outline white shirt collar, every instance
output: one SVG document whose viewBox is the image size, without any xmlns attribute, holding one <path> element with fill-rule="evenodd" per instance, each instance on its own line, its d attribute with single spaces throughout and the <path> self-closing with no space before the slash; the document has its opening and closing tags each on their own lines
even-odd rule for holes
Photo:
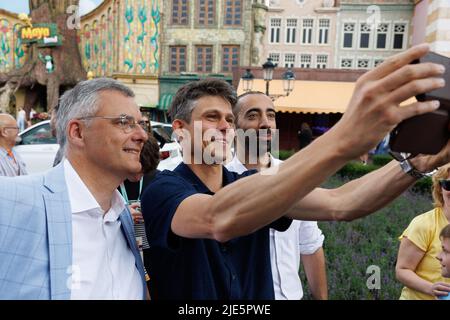
<svg viewBox="0 0 450 320">
<path fill-rule="evenodd" d="M 97 201 L 89 190 L 73 167 L 67 159 L 64 159 L 64 172 L 71 208 L 73 214 L 89 211 L 95 211 L 103 213 L 103 211 Z M 112 198 L 110 210 L 106 213 L 105 218 L 109 221 L 113 221 L 117 220 L 122 212 L 125 208 L 125 203 L 119 192 L 116 189 Z"/>
<path fill-rule="evenodd" d="M 230 171 L 239 173 L 240 174 L 248 170 L 240 161 L 236 155 L 235 155 L 231 161 L 227 164 L 226 163 L 226 168 Z"/>
<path fill-rule="evenodd" d="M 236 172 L 240 174 L 248 170 L 238 158 L 236 154 L 231 161 L 226 165 L 226 168 L 230 171 Z M 283 162 L 283 161 L 273 157 L 269 152 L 269 155 L 271 163 L 271 167 L 276 166 Z"/>
</svg>

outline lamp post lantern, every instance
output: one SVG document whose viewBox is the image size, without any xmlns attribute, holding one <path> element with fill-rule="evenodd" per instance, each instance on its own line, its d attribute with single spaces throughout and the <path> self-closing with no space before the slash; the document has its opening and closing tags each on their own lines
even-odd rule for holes
<svg viewBox="0 0 450 320">
<path fill-rule="evenodd" d="M 254 75 L 251 73 L 250 69 L 246 69 L 246 71 L 244 75 L 242 76 L 243 84 L 243 88 L 244 92 L 248 92 L 252 90 L 253 84 Z"/>
<path fill-rule="evenodd" d="M 271 95 L 269 89 L 270 83 L 273 79 L 273 74 L 274 70 L 277 65 L 273 63 L 271 58 L 269 57 L 266 62 L 262 65 L 263 71 L 263 77 L 266 83 L 266 95 L 270 97 L 273 101 L 274 100 L 279 97 L 284 97 L 289 95 L 293 91 L 295 82 L 295 75 L 291 68 L 284 72 L 282 76 L 284 95 L 276 94 L 278 95 Z M 252 74 L 250 69 L 246 69 L 246 71 L 241 78 L 243 82 L 243 91 L 248 92 L 252 90 L 254 75 Z"/>
<path fill-rule="evenodd" d="M 262 65 L 263 71 L 264 77 L 263 75 L 265 82 L 266 80 L 266 95 L 270 96 L 269 95 L 269 83 L 273 78 L 273 72 L 276 66 L 272 61 L 272 58 L 269 57 L 266 62 Z"/>
<path fill-rule="evenodd" d="M 283 74 L 283 88 L 287 96 L 293 91 L 295 80 L 295 76 L 292 70 L 290 68 L 285 72 Z"/>
</svg>

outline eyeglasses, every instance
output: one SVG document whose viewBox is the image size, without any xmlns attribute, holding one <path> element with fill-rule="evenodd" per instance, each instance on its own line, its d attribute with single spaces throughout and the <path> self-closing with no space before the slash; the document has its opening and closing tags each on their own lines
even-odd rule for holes
<svg viewBox="0 0 450 320">
<path fill-rule="evenodd" d="M 450 180 L 439 180 L 439 183 L 442 188 L 447 191 L 450 191 Z"/>
<path fill-rule="evenodd" d="M 77 118 L 79 120 L 88 120 L 96 118 L 110 120 L 112 120 L 113 123 L 118 125 L 125 133 L 129 133 L 136 129 L 139 125 L 147 134 L 149 132 L 150 128 L 149 123 L 143 120 L 137 121 L 136 121 L 134 117 L 127 115 L 123 114 L 118 117 L 98 116 L 89 116 Z"/>
</svg>

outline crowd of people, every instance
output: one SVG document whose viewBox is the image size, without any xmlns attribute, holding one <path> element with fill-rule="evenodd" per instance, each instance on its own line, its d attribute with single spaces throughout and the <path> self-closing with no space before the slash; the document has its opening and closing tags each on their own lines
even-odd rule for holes
<svg viewBox="0 0 450 320">
<path fill-rule="evenodd" d="M 140 112 L 131 89 L 113 79 L 101 78 L 81 82 L 63 94 L 52 117 L 60 152 L 54 168 L 42 174 L 27 175 L 21 159 L 13 150 L 19 128 L 15 119 L 8 115 L 0 115 L 0 170 L 0 202 L 0 299 L 159 299 L 183 300 L 202 299 L 302 299 L 303 291 L 298 272 L 301 262 L 304 267 L 312 296 L 316 299 L 328 299 L 323 243 L 324 237 L 316 222 L 326 220 L 347 221 L 364 217 L 388 204 L 416 181 L 420 175 L 441 167 L 434 181 L 436 209 L 416 218 L 402 235 L 396 272 L 399 279 L 406 287 L 402 294 L 405 299 L 447 296 L 450 291 L 448 254 L 450 249 L 447 206 L 450 187 L 448 165 L 450 161 L 450 143 L 438 155 L 419 155 L 408 161 L 411 169 L 407 171 L 394 160 L 378 170 L 333 189 L 317 187 L 347 162 L 371 150 L 403 119 L 438 109 L 437 101 L 417 102 L 399 109 L 400 103 L 412 96 L 445 86 L 441 78 L 445 68 L 435 64 L 409 64 L 429 52 L 428 46 L 422 44 L 390 58 L 358 80 L 346 113 L 336 125 L 320 137 L 303 145 L 302 149 L 283 163 L 271 155 L 273 138 L 276 133 L 276 113 L 271 99 L 259 92 L 251 92 L 238 97 L 229 83 L 218 79 L 207 79 L 188 83 L 179 89 L 172 102 L 170 113 L 174 130 L 182 149 L 183 161 L 175 170 L 156 172 L 159 159 L 158 143 L 151 135 L 150 123 Z M 236 140 L 234 155 L 230 156 L 231 144 Z"/>
</svg>

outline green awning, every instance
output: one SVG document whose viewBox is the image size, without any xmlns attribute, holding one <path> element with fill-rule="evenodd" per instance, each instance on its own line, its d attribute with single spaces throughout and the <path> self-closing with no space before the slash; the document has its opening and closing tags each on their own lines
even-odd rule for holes
<svg viewBox="0 0 450 320">
<path fill-rule="evenodd" d="M 170 94 L 165 94 L 161 95 L 157 109 L 164 111 L 166 111 L 170 108 L 171 102 L 172 104 L 173 94 L 168 93 Z"/>
</svg>

